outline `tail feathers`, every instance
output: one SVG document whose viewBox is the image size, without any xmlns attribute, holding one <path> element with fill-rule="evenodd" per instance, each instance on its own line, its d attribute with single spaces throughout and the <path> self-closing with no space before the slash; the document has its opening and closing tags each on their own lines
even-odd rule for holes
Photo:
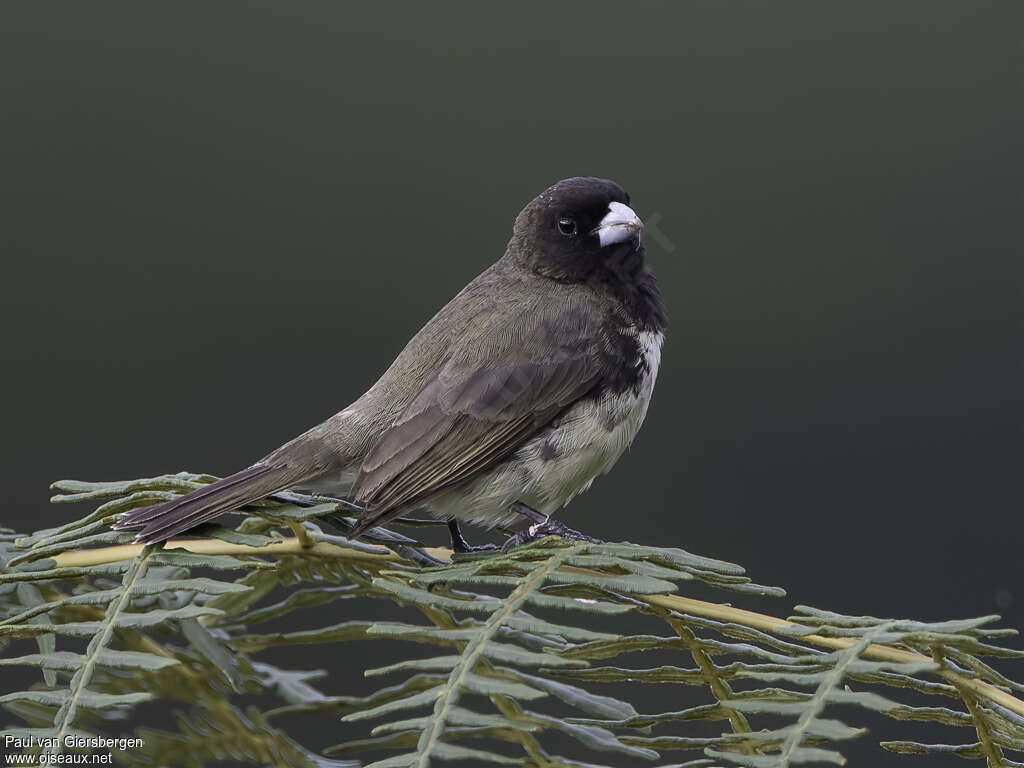
<svg viewBox="0 0 1024 768">
<path fill-rule="evenodd" d="M 360 536 L 370 529 L 383 522 L 383 515 L 379 514 L 374 514 L 371 510 L 367 509 L 346 534 L 347 537 L 354 539 Z"/>
<path fill-rule="evenodd" d="M 130 511 L 121 516 L 113 527 L 120 530 L 137 530 L 136 542 L 153 543 L 169 539 L 202 523 L 307 479 L 307 473 L 294 467 L 262 465 L 258 464 L 172 500 L 148 507 Z"/>
</svg>

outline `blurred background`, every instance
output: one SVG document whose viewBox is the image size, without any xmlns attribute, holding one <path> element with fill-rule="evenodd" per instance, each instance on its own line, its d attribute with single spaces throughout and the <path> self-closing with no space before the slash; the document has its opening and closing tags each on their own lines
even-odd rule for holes
<svg viewBox="0 0 1024 768">
<path fill-rule="evenodd" d="M 367 388 L 429 316 L 502 253 L 519 207 L 558 178 L 589 173 L 619 180 L 649 225 L 649 257 L 669 303 L 671 327 L 648 423 L 618 467 L 564 513 L 565 522 L 607 539 L 669 544 L 744 564 L 757 581 L 787 587 L 790 598 L 749 606 L 784 615 L 794 602 L 859 613 L 933 620 L 997 613 L 1024 629 L 1021 486 L 1024 409 L 1024 215 L 1024 6 L 1016 2 L 901 2 L 750 2 L 441 4 L 284 2 L 235 4 L 5 3 L 0 28 L 0 250 L 3 256 L 2 346 L 4 507 L 0 523 L 28 531 L 87 511 L 47 505 L 48 484 L 57 478 L 124 479 L 186 469 L 226 475 L 345 406 Z M 873 765 L 914 763 L 876 752 L 869 742 L 889 735 L 884 724 L 856 748 Z"/>
</svg>

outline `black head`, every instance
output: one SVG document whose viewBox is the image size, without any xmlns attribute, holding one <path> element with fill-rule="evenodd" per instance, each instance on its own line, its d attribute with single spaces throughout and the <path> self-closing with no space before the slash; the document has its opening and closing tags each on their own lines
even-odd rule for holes
<svg viewBox="0 0 1024 768">
<path fill-rule="evenodd" d="M 523 266 L 538 274 L 561 282 L 584 283 L 605 286 L 624 303 L 640 324 L 661 330 L 665 323 L 663 307 L 656 283 L 644 264 L 643 223 L 631 208 L 629 195 L 614 181 L 593 177 L 576 177 L 559 181 L 530 202 L 517 217 L 509 247 L 510 256 Z"/>
</svg>

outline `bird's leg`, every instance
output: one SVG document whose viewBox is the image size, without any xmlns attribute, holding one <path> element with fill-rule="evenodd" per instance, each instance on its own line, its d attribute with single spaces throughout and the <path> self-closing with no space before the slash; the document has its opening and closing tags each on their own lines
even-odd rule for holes
<svg viewBox="0 0 1024 768">
<path fill-rule="evenodd" d="M 519 501 L 517 501 L 510 505 L 510 510 L 525 518 L 535 524 L 542 524 L 548 522 L 550 517 Z"/>
<path fill-rule="evenodd" d="M 461 554 L 495 550 L 498 548 L 495 545 L 489 544 L 474 546 L 469 544 L 463 535 L 456 519 L 453 518 L 447 523 L 451 538 L 451 547 L 453 552 Z"/>
<path fill-rule="evenodd" d="M 568 540 L 585 541 L 595 543 L 604 543 L 600 540 L 572 529 L 523 503 L 517 501 L 511 505 L 510 510 L 524 517 L 532 523 L 527 529 L 510 537 L 502 547 L 502 551 L 507 551 L 514 547 L 551 535 L 555 535 Z"/>
</svg>

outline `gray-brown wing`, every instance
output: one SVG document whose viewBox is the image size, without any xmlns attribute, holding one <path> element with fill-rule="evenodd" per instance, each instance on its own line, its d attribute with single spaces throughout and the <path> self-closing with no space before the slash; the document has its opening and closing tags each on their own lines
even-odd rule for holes
<svg viewBox="0 0 1024 768">
<path fill-rule="evenodd" d="M 514 452 L 521 445 L 575 401 L 591 392 L 599 384 L 606 347 L 600 320 L 588 311 L 563 307 L 545 317 L 526 319 L 528 334 L 497 333 L 488 349 L 465 349 L 439 371 L 367 453 L 354 486 L 354 500 L 369 509 L 359 525 L 360 531 L 386 520 L 391 512 L 468 478 Z"/>
</svg>

